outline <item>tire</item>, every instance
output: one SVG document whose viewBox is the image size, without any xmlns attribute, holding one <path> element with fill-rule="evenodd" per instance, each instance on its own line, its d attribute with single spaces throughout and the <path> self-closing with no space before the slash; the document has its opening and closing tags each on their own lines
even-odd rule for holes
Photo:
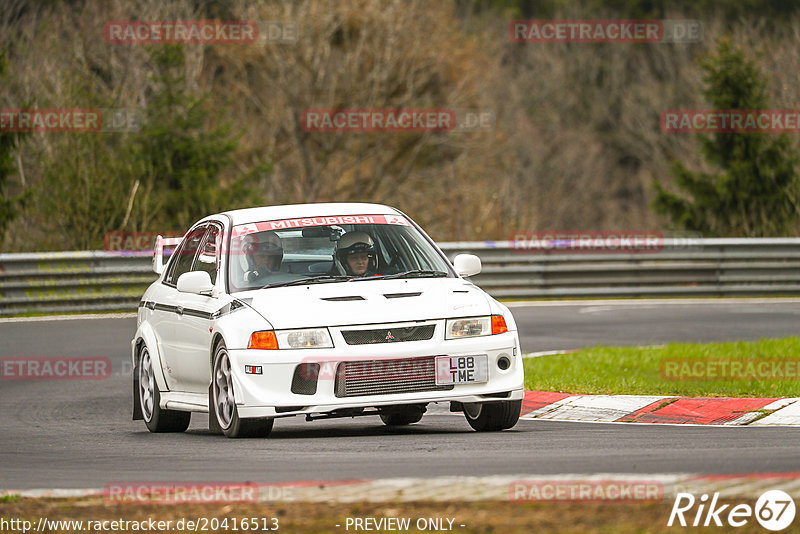
<svg viewBox="0 0 800 534">
<path fill-rule="evenodd" d="M 464 404 L 464 413 L 468 422 L 473 429 L 480 432 L 491 431 L 497 431 L 509 429 L 516 425 L 520 417 L 522 400 L 515 401 L 505 401 L 485 403 L 476 403 Z"/>
<path fill-rule="evenodd" d="M 223 432 L 215 413 L 213 410 L 214 403 L 213 398 L 213 384 L 210 383 L 208 389 L 208 405 L 209 409 L 208 416 L 208 420 L 209 432 L 213 435 L 223 435 Z"/>
<path fill-rule="evenodd" d="M 139 368 L 139 399 L 143 418 L 149 431 L 154 433 L 183 432 L 188 428 L 191 418 L 191 412 L 169 410 L 160 408 L 160 393 L 155 379 L 152 361 L 147 347 L 143 347 L 140 353 Z"/>
<path fill-rule="evenodd" d="M 380 417 L 384 424 L 388 426 L 404 426 L 419 422 L 423 418 L 424 411 L 422 410 L 411 408 L 407 408 L 380 414 Z"/>
<path fill-rule="evenodd" d="M 221 342 L 215 349 L 212 371 L 212 379 L 209 412 L 209 418 L 214 417 L 223 434 L 229 438 L 255 438 L 268 436 L 272 429 L 274 420 L 270 418 L 244 419 L 239 417 L 235 399 L 230 361 L 225 345 Z"/>
</svg>

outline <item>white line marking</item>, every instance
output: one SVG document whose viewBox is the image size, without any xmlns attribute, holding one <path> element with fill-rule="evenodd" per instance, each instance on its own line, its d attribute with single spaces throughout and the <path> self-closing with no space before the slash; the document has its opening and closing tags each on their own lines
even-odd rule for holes
<svg viewBox="0 0 800 534">
<path fill-rule="evenodd" d="M 569 353 L 576 352 L 576 349 L 571 349 L 569 350 L 555 350 L 545 351 L 526 353 L 522 355 L 523 359 L 528 358 L 534 358 L 553 355 L 559 355 Z"/>
<path fill-rule="evenodd" d="M 0 323 L 10 323 L 31 322 L 52 321 L 79 320 L 112 319 L 119 319 L 136 318 L 138 313 L 100 313 L 98 314 L 61 315 L 25 317 L 0 318 Z"/>
<path fill-rule="evenodd" d="M 800 304 L 800 298 L 777 298 L 739 298 L 677 299 L 673 298 L 655 299 L 642 299 L 584 300 L 564 300 L 542 301 L 523 301 L 503 302 L 508 308 L 523 307 L 540 307 L 573 306 L 585 307 L 590 306 L 610 306 L 621 307 L 628 306 L 635 307 L 640 306 L 696 304 L 715 304 L 719 305 L 734 304 Z"/>
<path fill-rule="evenodd" d="M 607 424 L 633 426 L 634 425 L 656 427 L 668 426 L 681 427 L 723 428 L 730 429 L 751 429 L 756 428 L 764 430 L 773 427 L 783 427 L 790 428 L 800 426 L 800 421 L 793 424 L 789 423 L 755 426 L 760 420 L 755 423 L 747 425 L 739 425 L 735 426 L 720 424 L 676 423 L 660 423 L 607 421 L 586 421 L 563 419 L 555 419 L 529 418 L 525 416 L 521 416 L 519 421 L 542 422 L 552 422 L 598 424 Z"/>
</svg>

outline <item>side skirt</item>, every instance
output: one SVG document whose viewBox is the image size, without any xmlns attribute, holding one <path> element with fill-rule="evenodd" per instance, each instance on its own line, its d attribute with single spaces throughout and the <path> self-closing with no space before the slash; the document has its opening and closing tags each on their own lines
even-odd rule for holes
<svg viewBox="0 0 800 534">
<path fill-rule="evenodd" d="M 193 393 L 179 392 L 161 392 L 161 407 L 166 409 L 173 410 L 208 413 L 208 399 L 206 395 Z"/>
</svg>

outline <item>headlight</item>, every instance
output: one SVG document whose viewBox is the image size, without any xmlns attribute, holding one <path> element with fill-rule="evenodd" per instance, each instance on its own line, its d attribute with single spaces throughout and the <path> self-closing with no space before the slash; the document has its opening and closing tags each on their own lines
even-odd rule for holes
<svg viewBox="0 0 800 534">
<path fill-rule="evenodd" d="M 326 328 L 316 328 L 314 329 L 290 330 L 278 331 L 276 332 L 278 343 L 278 348 L 283 349 L 322 348 L 333 348 L 331 336 Z"/>
<path fill-rule="evenodd" d="M 491 332 L 491 321 L 489 316 L 481 317 L 458 319 L 451 319 L 446 321 L 445 339 L 454 339 L 489 335 Z"/>
<path fill-rule="evenodd" d="M 446 321 L 445 334 L 445 339 L 454 339 L 483 336 L 503 333 L 508 331 L 503 315 L 494 315 L 481 317 L 454 319 L 449 319 Z"/>
</svg>

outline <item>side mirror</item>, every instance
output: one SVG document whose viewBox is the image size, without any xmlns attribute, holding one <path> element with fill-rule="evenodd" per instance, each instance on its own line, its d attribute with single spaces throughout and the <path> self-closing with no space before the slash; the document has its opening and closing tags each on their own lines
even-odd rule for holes
<svg viewBox="0 0 800 534">
<path fill-rule="evenodd" d="M 190 271 L 179 276 L 177 283 L 177 290 L 180 292 L 190 293 L 210 296 L 214 286 L 211 280 L 209 273 L 204 271 Z"/>
<path fill-rule="evenodd" d="M 454 266 L 457 273 L 458 274 L 463 277 L 467 277 L 479 274 L 482 269 L 481 261 L 478 256 L 470 254 L 459 254 L 454 259 Z"/>
</svg>

